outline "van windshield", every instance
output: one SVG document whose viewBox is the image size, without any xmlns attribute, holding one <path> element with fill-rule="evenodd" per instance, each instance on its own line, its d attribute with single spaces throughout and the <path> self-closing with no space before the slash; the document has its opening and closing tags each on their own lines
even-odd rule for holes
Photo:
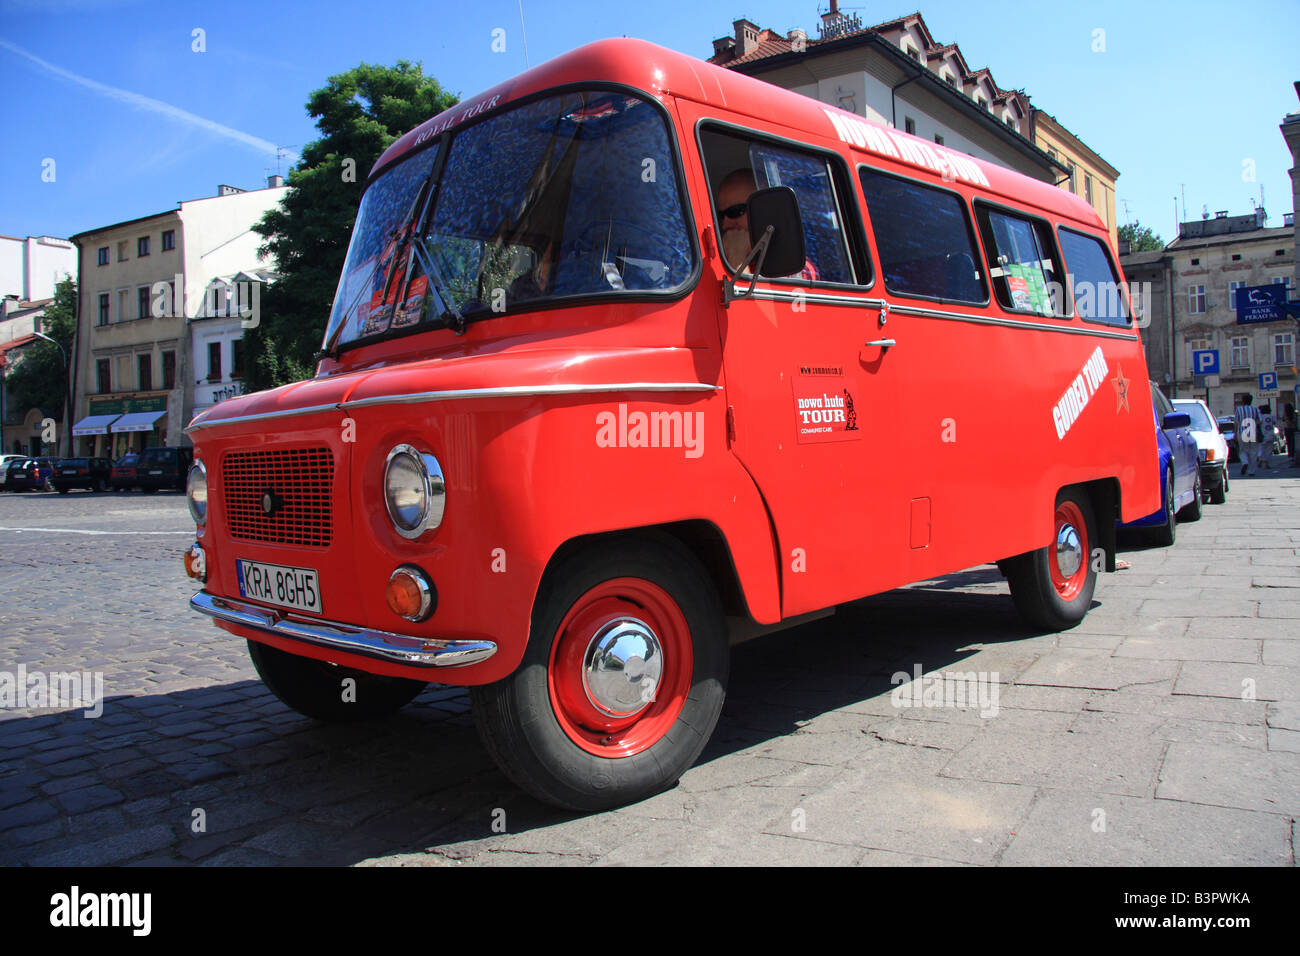
<svg viewBox="0 0 1300 956">
<path fill-rule="evenodd" d="M 363 199 L 325 338 L 325 349 L 389 337 L 416 328 L 460 327 L 462 323 L 535 307 L 542 302 L 596 295 L 669 294 L 681 288 L 694 270 L 694 256 L 668 130 L 662 111 L 650 103 L 626 92 L 578 91 L 541 98 L 471 126 L 397 164 L 372 183 Z"/>
</svg>

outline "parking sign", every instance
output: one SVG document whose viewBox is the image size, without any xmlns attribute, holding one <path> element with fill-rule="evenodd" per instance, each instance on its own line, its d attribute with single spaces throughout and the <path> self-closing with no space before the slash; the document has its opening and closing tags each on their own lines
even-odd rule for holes
<svg viewBox="0 0 1300 956">
<path fill-rule="evenodd" d="M 1277 388 L 1277 372 L 1266 372 L 1259 374 L 1259 387 L 1261 391 L 1265 391 L 1272 390 Z"/>
<path fill-rule="evenodd" d="M 1193 350 L 1192 355 L 1192 365 L 1194 374 L 1200 375 L 1209 374 L 1218 374 L 1220 370 L 1219 365 L 1219 350 L 1207 349 L 1205 350 Z"/>
</svg>

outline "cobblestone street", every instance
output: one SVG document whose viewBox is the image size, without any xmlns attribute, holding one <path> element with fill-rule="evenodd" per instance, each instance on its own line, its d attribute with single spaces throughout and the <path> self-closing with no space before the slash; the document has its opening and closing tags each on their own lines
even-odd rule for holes
<svg viewBox="0 0 1300 956">
<path fill-rule="evenodd" d="M 0 670 L 103 672 L 103 716 L 0 708 L 0 863 L 43 865 L 151 864 L 350 865 L 664 864 L 1294 865 L 1300 779 L 1300 482 L 1295 470 L 1234 479 L 1226 505 L 1207 505 L 1200 522 L 1180 525 L 1174 548 L 1126 547 L 1131 569 L 1101 576 L 1090 615 L 1075 631 L 1041 636 L 1020 622 L 997 569 L 986 566 L 857 602 L 833 617 L 735 647 L 727 702 L 711 744 L 674 790 L 615 812 L 582 816 L 553 811 L 516 790 L 488 758 L 473 728 L 466 691 L 434 685 L 391 720 L 327 727 L 292 713 L 262 686 L 241 642 L 190 611 L 180 556 L 194 530 L 181 494 L 0 494 Z M 891 675 L 919 670 L 996 673 L 996 714 L 982 718 L 979 707 L 897 705 Z"/>
</svg>

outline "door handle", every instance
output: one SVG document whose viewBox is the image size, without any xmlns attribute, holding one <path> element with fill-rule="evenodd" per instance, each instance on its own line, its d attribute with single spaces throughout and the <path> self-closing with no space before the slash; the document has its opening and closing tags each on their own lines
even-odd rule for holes
<svg viewBox="0 0 1300 956">
<path fill-rule="evenodd" d="M 865 347 L 872 347 L 876 346 L 887 349 L 896 346 L 896 341 L 891 338 L 887 338 L 883 339 L 878 339 L 865 343 Z"/>
</svg>

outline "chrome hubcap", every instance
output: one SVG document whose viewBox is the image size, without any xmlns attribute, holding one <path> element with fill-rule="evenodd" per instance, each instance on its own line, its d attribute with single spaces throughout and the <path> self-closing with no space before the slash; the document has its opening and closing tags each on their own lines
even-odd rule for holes
<svg viewBox="0 0 1300 956">
<path fill-rule="evenodd" d="M 1056 561 L 1062 576 L 1067 579 L 1071 578 L 1078 570 L 1083 560 L 1082 549 L 1078 531 L 1072 524 L 1067 523 L 1062 525 L 1058 531 L 1056 542 Z"/>
<path fill-rule="evenodd" d="M 610 717 L 626 717 L 636 714 L 653 702 L 662 675 L 663 661 L 660 642 L 648 625 L 638 619 L 622 618 L 609 623 L 600 629 L 590 642 L 584 656 L 583 685 L 587 696 L 593 706 Z"/>
</svg>

